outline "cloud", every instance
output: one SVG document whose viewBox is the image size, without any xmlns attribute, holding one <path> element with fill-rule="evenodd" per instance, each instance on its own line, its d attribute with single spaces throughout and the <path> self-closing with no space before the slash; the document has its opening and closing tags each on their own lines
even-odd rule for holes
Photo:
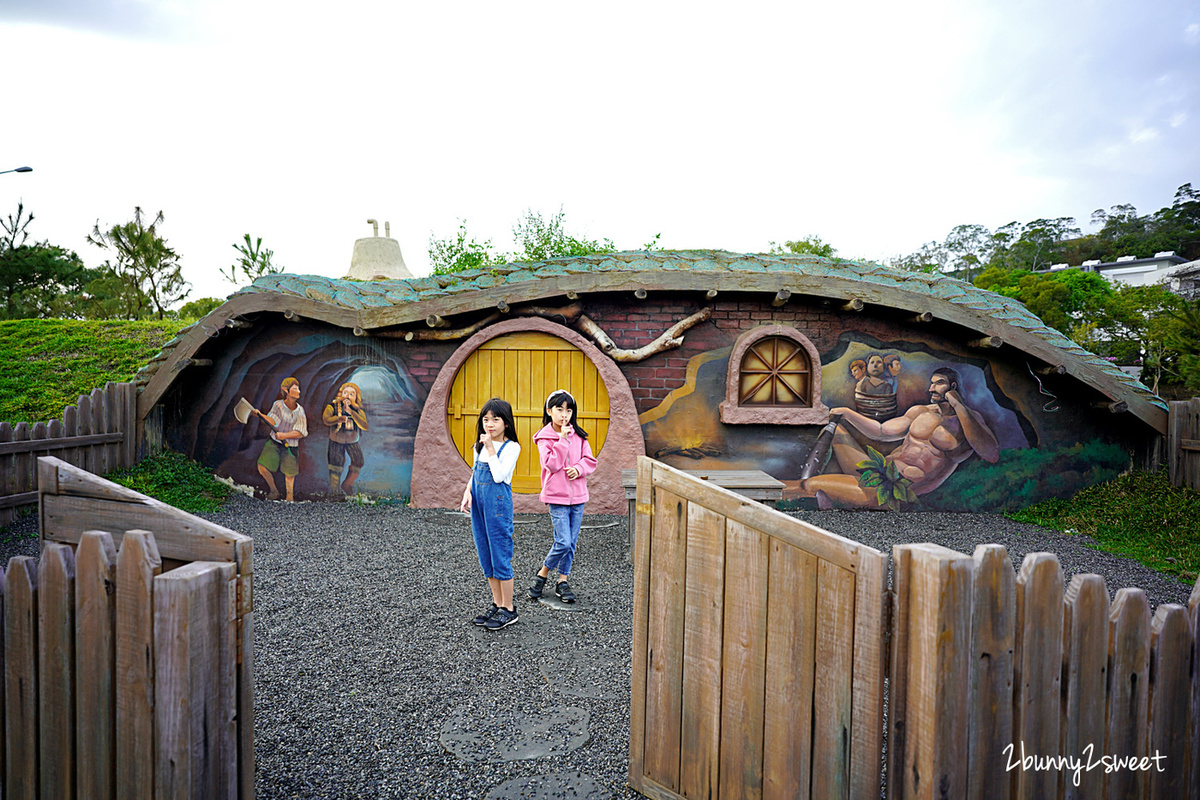
<svg viewBox="0 0 1200 800">
<path fill-rule="evenodd" d="M 0 5 L 0 22 L 28 23 L 134 39 L 179 40 L 190 38 L 190 15 L 185 4 L 158 2 L 154 0 L 5 0 Z"/>
</svg>

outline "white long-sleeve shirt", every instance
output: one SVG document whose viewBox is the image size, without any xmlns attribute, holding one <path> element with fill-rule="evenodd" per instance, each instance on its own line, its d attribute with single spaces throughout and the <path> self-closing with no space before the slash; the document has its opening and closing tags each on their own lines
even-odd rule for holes
<svg viewBox="0 0 1200 800">
<path fill-rule="evenodd" d="M 495 445 L 498 455 L 489 455 L 486 446 L 476 453 L 473 445 L 471 449 L 474 456 L 473 463 L 485 463 L 489 466 L 494 483 L 511 483 L 520 452 L 520 446 L 516 441 L 510 440 L 503 446 L 503 452 L 500 452 L 500 445 Z"/>
</svg>

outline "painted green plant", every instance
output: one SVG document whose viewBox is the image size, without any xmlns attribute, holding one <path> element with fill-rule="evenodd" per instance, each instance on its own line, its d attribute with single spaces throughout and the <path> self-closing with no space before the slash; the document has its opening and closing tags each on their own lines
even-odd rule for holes
<svg viewBox="0 0 1200 800">
<path fill-rule="evenodd" d="M 856 469 L 860 472 L 859 486 L 868 491 L 875 489 L 878 505 L 893 510 L 899 510 L 907 504 L 917 503 L 918 498 L 912 487 L 912 481 L 902 475 L 894 462 L 888 462 L 883 454 L 867 445 L 867 459 L 856 464 Z"/>
</svg>

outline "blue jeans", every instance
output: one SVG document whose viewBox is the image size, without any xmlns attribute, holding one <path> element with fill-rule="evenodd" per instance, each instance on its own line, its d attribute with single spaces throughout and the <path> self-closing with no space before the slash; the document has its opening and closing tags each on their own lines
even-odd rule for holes
<svg viewBox="0 0 1200 800">
<path fill-rule="evenodd" d="M 554 543 L 544 561 L 544 566 L 550 570 L 556 570 L 562 575 L 569 575 L 574 557 L 581 525 L 585 503 L 570 505 L 548 504 L 554 535 Z"/>
<path fill-rule="evenodd" d="M 471 487 L 471 508 L 472 530 L 481 568 L 488 579 L 509 580 L 513 579 L 512 560 L 514 547 L 513 538 L 513 511 L 512 488 L 509 483 L 494 483 L 487 463 L 477 463 L 474 468 Z"/>
</svg>

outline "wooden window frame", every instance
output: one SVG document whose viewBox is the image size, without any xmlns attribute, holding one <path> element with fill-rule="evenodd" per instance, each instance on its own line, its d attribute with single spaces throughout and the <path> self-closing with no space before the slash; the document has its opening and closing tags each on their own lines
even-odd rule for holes
<svg viewBox="0 0 1200 800">
<path fill-rule="evenodd" d="M 742 334 L 735 343 L 729 359 L 725 399 L 719 407 L 721 421 L 728 424 L 757 424 L 802 425 L 825 424 L 829 419 L 829 408 L 821 402 L 821 364 L 819 354 L 812 342 L 795 328 L 779 325 L 769 325 L 755 328 Z M 809 357 L 812 404 L 807 407 L 794 406 L 788 407 L 757 405 L 742 405 L 739 401 L 739 390 L 742 362 L 749 348 L 762 340 L 774 337 L 784 338 L 799 344 Z"/>
</svg>

